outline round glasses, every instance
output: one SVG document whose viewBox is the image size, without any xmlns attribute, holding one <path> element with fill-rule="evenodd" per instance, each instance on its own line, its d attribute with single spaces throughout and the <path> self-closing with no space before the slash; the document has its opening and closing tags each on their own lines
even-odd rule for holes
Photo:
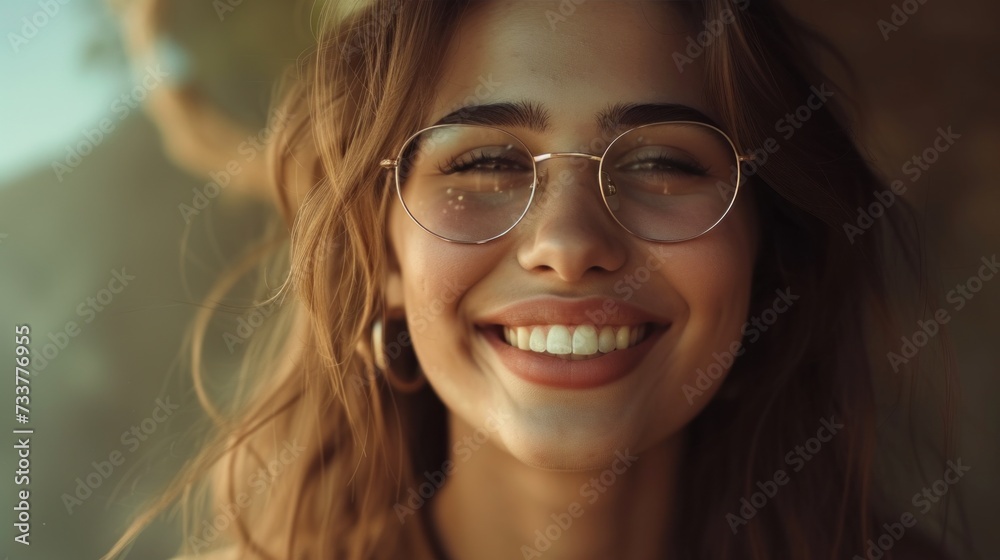
<svg viewBox="0 0 1000 560">
<path fill-rule="evenodd" d="M 646 124 L 629 130 L 614 138 L 602 155 L 574 152 L 561 152 L 532 155 L 523 142 L 505 130 L 489 126 L 469 124 L 435 125 L 419 131 L 405 141 L 396 159 L 381 160 L 381 167 L 395 170 L 395 187 L 405 211 L 420 227 L 443 240 L 461 243 L 485 243 L 501 236 L 513 229 L 528 212 L 539 186 L 539 162 L 561 157 L 580 157 L 597 162 L 601 198 L 614 220 L 629 232 L 647 241 L 678 242 L 693 239 L 713 229 L 731 209 L 741 182 L 741 163 L 754 157 L 740 154 L 731 139 L 717 127 L 691 120 Z M 546 199 L 546 204 L 564 193 L 562 189 Z"/>
</svg>

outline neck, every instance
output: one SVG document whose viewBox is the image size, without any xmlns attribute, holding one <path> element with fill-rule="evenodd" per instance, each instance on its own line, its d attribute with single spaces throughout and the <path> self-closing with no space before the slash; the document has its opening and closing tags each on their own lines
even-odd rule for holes
<svg viewBox="0 0 1000 560">
<path fill-rule="evenodd" d="M 445 484 L 430 503 L 432 520 L 442 545 L 450 558 L 442 560 L 541 558 L 548 560 L 627 558 L 641 560 L 666 558 L 671 553 L 681 438 L 675 437 L 643 452 L 641 456 L 623 448 L 605 468 L 586 472 L 563 472 L 542 470 L 523 464 L 505 451 L 488 442 L 458 464 Z M 451 417 L 451 442 L 459 441 L 473 432 L 464 422 Z"/>
</svg>

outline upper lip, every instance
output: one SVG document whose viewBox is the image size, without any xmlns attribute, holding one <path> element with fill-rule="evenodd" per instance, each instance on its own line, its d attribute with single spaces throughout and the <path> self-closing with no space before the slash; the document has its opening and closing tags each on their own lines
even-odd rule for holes
<svg viewBox="0 0 1000 560">
<path fill-rule="evenodd" d="M 502 325 L 511 327 L 555 324 L 568 325 L 624 326 L 651 323 L 655 326 L 664 326 L 670 324 L 670 319 L 651 313 L 623 300 L 607 297 L 592 297 L 571 299 L 546 296 L 522 300 L 505 306 L 478 319 L 476 323 L 482 325 Z"/>
</svg>

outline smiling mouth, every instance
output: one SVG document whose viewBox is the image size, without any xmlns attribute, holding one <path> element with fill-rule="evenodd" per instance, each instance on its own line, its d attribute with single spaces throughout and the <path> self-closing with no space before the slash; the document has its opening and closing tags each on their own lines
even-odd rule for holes
<svg viewBox="0 0 1000 560">
<path fill-rule="evenodd" d="M 599 327 L 593 324 L 573 325 L 537 325 L 512 327 L 503 325 L 496 325 L 502 339 L 509 345 L 524 351 L 573 360 L 596 358 L 616 351 L 630 348 L 643 342 L 653 330 L 654 325 L 643 323 L 638 325 L 604 326 Z"/>
</svg>

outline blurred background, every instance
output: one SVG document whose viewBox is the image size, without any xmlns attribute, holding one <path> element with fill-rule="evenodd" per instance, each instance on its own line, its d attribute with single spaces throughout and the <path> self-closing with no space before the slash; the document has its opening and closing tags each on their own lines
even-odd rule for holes
<svg viewBox="0 0 1000 560">
<path fill-rule="evenodd" d="M 30 324 L 34 371 L 31 376 L 31 547 L 13 544 L 16 501 L 14 436 L 5 432 L 2 457 L 0 555 L 13 559 L 96 559 L 112 545 L 133 513 L 182 465 L 194 439 L 189 430 L 201 416 L 182 359 L 184 335 L 213 281 L 263 237 L 271 211 L 261 150 L 270 134 L 264 123 L 276 78 L 310 43 L 313 2 L 218 0 L 190 1 L 13 0 L 0 4 L 0 77 L 0 314 L 8 339 L 0 344 L 0 362 L 14 363 L 14 325 Z M 989 1 L 786 0 L 786 4 L 842 50 L 857 76 L 856 83 L 838 83 L 853 93 L 860 115 L 856 134 L 887 179 L 906 179 L 906 199 L 917 208 L 943 293 L 977 273 L 981 258 L 1000 253 L 1000 131 L 996 93 L 1000 85 L 1000 41 L 993 27 L 1000 18 L 1000 5 Z M 950 323 L 962 376 L 964 401 L 957 412 L 961 460 L 973 468 L 960 484 L 979 557 L 993 559 L 1000 548 L 1000 477 L 1000 409 L 994 405 L 1000 386 L 1000 281 L 986 283 Z M 205 360 L 208 367 L 233 368 L 260 317 L 252 311 L 253 293 L 237 289 L 210 328 Z M 166 516 L 132 548 L 129 558 L 170 558 L 181 544 L 175 524 Z M 915 182 L 905 175 L 904 164 L 933 144 L 941 127 L 961 135 Z M 15 400 L 10 376 L 0 391 L 4 404 Z M 6 429 L 25 428 L 6 416 Z"/>
</svg>

